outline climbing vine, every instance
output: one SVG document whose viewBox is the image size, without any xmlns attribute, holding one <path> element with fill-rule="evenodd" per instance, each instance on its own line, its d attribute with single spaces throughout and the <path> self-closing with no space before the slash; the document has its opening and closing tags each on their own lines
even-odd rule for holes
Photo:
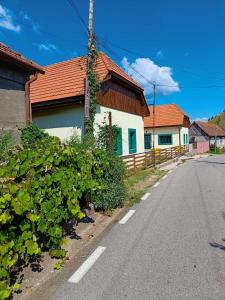
<svg viewBox="0 0 225 300">
<path fill-rule="evenodd" d="M 86 137 L 92 141 L 94 140 L 94 126 L 96 110 L 97 102 L 97 94 L 99 90 L 99 83 L 94 69 L 98 53 L 96 45 L 93 43 L 90 50 L 90 54 L 91 58 L 88 62 L 88 66 L 87 67 L 88 69 L 87 74 L 89 83 L 90 99 L 90 115 L 88 120 L 86 123 Z"/>
</svg>

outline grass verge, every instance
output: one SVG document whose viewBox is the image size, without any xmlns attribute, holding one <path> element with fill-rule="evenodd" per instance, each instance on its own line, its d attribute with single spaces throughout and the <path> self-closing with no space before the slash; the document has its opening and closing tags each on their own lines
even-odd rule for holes
<svg viewBox="0 0 225 300">
<path fill-rule="evenodd" d="M 135 173 L 126 177 L 125 182 L 127 194 L 127 202 L 130 207 L 136 203 L 139 203 L 141 198 L 151 186 L 152 186 L 162 177 L 166 174 L 166 171 L 161 170 L 156 168 L 148 168 L 150 169 L 140 170 L 136 170 Z"/>
</svg>

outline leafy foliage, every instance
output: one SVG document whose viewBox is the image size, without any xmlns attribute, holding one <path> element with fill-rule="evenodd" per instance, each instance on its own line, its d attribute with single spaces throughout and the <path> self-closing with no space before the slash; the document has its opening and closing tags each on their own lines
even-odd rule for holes
<svg viewBox="0 0 225 300">
<path fill-rule="evenodd" d="M 36 143 L 49 136 L 46 132 L 38 127 L 33 123 L 31 123 L 30 126 L 21 128 L 20 130 L 21 132 L 21 141 L 24 148 L 34 148 Z"/>
<path fill-rule="evenodd" d="M 96 46 L 93 43 L 90 49 L 90 55 L 91 59 L 88 62 L 88 67 L 87 65 L 88 70 L 87 74 L 89 83 L 90 91 L 90 115 L 88 120 L 86 124 L 86 137 L 84 137 L 88 140 L 94 141 L 94 126 L 96 110 L 97 102 L 97 94 L 99 90 L 99 82 L 98 82 L 94 68 L 96 62 L 97 52 Z"/>
<path fill-rule="evenodd" d="M 102 163 L 102 171 L 104 175 L 102 179 L 104 185 L 104 189 L 99 191 L 92 200 L 94 204 L 97 209 L 101 209 L 106 211 L 109 213 L 117 207 L 122 207 L 125 201 L 126 194 L 125 189 L 124 181 L 125 173 L 125 167 L 123 162 L 121 158 L 114 151 L 105 151 L 104 158 L 105 162 Z"/>
<path fill-rule="evenodd" d="M 116 125 L 112 125 L 112 145 L 110 145 L 110 133 L 109 126 L 106 122 L 106 118 L 103 123 L 100 125 L 98 125 L 98 138 L 97 143 L 99 147 L 104 149 L 107 150 L 112 150 L 116 151 L 117 149 L 117 143 L 118 131 L 119 127 Z"/>
<path fill-rule="evenodd" d="M 9 149 L 13 146 L 13 141 L 11 133 L 7 131 L 1 130 L 0 133 L 0 161 L 6 160 L 7 158 Z"/>
<path fill-rule="evenodd" d="M 209 121 L 216 124 L 225 131 L 225 110 L 219 114 L 215 116 L 210 118 Z"/>
<path fill-rule="evenodd" d="M 104 187 L 101 177 L 107 161 L 102 161 L 102 151 L 97 149 L 77 150 L 76 147 L 65 146 L 61 144 L 57 138 L 44 137 L 39 143 L 34 143 L 30 144 L 26 143 L 26 149 L 21 148 L 14 156 L 9 159 L 8 163 L 0 168 L 0 181 L 1 185 L 0 198 L 0 273 L 1 299 L 6 299 L 13 289 L 10 274 L 18 264 L 29 261 L 31 257 L 40 254 L 42 248 L 48 249 L 51 257 L 61 258 L 65 257 L 66 253 L 62 246 L 65 234 L 63 225 L 70 219 L 75 218 L 81 218 L 84 216 L 80 209 L 79 202 L 85 195 L 98 192 Z"/>
</svg>

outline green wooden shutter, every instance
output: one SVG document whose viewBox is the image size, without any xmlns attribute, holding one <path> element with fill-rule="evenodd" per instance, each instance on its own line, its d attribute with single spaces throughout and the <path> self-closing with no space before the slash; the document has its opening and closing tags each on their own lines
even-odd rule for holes
<svg viewBox="0 0 225 300">
<path fill-rule="evenodd" d="M 137 152 L 136 137 L 136 129 L 130 129 L 129 127 L 128 131 L 128 135 L 129 149 L 129 153 L 132 154 Z"/>
<path fill-rule="evenodd" d="M 118 128 L 117 136 L 117 140 L 116 151 L 118 155 L 122 155 L 123 153 L 122 138 L 122 128 Z"/>
<path fill-rule="evenodd" d="M 146 133 L 144 136 L 144 139 L 145 149 L 151 149 L 151 134 L 150 133 Z"/>
</svg>

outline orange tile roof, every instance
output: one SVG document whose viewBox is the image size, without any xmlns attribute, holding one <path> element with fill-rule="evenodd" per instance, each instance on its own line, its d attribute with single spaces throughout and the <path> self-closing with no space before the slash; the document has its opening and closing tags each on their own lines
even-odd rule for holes
<svg viewBox="0 0 225 300">
<path fill-rule="evenodd" d="M 79 57 L 66 61 L 58 63 L 44 67 L 45 73 L 44 75 L 39 75 L 37 80 L 31 84 L 31 99 L 32 103 L 36 103 L 41 102 L 66 98 L 84 95 L 85 89 L 86 65 L 86 58 L 84 55 L 83 57 Z M 103 81 L 110 73 L 113 73 L 120 77 L 121 77 L 140 90 L 143 91 L 141 87 L 127 74 L 114 62 L 105 54 L 103 52 L 99 52 L 98 56 L 95 63 L 95 68 L 97 76 L 99 81 Z"/>
<path fill-rule="evenodd" d="M 1 58 L 9 63 L 14 64 L 16 64 L 25 69 L 27 69 L 32 72 L 37 71 L 41 73 L 44 73 L 43 68 L 37 64 L 21 55 L 20 53 L 13 50 L 11 48 L 4 44 L 0 42 L 0 58 Z"/>
<path fill-rule="evenodd" d="M 195 121 L 195 122 L 209 137 L 220 136 L 225 136 L 225 132 L 217 125 L 213 123 L 207 122 L 209 123 L 200 121 Z"/>
<path fill-rule="evenodd" d="M 187 116 L 185 112 L 184 112 L 175 104 L 168 104 L 164 105 L 161 105 L 155 106 L 155 127 L 178 126 L 183 124 L 184 120 L 184 116 Z M 145 128 L 149 128 L 153 127 L 153 106 L 149 106 L 150 116 L 144 118 L 144 126 Z"/>
</svg>

